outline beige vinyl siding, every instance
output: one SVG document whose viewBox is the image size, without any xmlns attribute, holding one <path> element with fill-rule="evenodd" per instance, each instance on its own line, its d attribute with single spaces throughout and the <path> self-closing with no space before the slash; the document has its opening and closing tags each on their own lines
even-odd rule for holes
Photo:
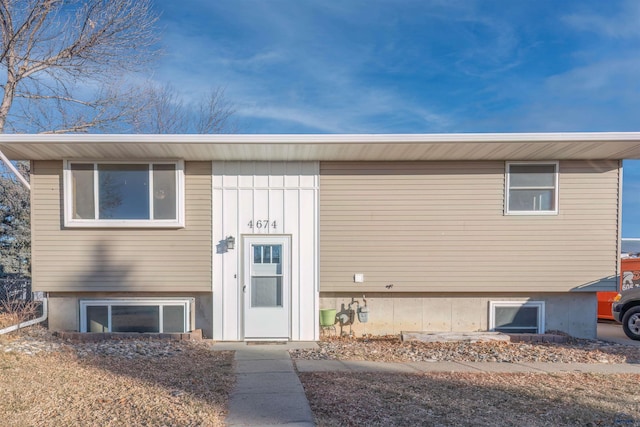
<svg viewBox="0 0 640 427">
<path fill-rule="evenodd" d="M 619 165 L 618 161 L 561 161 L 559 165 L 559 213 L 555 215 L 504 215 L 505 162 L 323 162 L 320 169 L 320 291 L 377 292 L 553 292 L 605 288 L 615 283 L 617 271 Z M 354 273 L 364 273 L 364 283 L 353 283 Z"/>
<path fill-rule="evenodd" d="M 186 220 L 185 227 L 180 229 L 95 228 L 75 229 L 62 229 L 62 161 L 34 161 L 32 171 L 32 245 L 34 290 L 42 291 L 75 292 L 98 291 L 155 292 L 211 292 L 212 260 L 211 226 L 212 222 L 211 162 L 185 162 L 185 188 Z"/>
</svg>

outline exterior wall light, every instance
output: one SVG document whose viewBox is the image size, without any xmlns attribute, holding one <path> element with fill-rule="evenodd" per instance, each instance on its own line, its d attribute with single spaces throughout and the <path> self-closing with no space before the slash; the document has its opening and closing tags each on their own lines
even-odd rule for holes
<svg viewBox="0 0 640 427">
<path fill-rule="evenodd" d="M 235 248 L 235 238 L 232 236 L 227 236 L 225 240 L 227 249 L 232 250 Z"/>
</svg>

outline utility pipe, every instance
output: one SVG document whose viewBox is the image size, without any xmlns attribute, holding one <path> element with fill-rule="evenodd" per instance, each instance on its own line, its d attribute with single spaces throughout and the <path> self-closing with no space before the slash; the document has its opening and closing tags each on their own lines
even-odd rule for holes
<svg viewBox="0 0 640 427">
<path fill-rule="evenodd" d="M 30 191 L 30 184 L 25 178 L 4 154 L 0 149 L 0 158 L 5 164 L 15 175 L 26 188 Z"/>
<path fill-rule="evenodd" d="M 0 330 L 0 335 L 15 331 L 19 329 L 40 323 L 46 320 L 48 316 L 48 298 L 43 298 L 42 302 L 43 306 L 43 312 L 42 316 L 36 319 L 18 323 L 18 324 L 7 327 Z"/>
</svg>

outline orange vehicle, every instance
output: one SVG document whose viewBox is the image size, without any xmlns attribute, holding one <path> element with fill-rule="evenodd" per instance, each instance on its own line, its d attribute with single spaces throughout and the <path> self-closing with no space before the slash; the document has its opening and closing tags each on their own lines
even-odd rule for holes
<svg viewBox="0 0 640 427">
<path fill-rule="evenodd" d="M 612 307 L 613 300 L 619 292 L 635 287 L 640 287 L 640 258 L 627 258 L 621 260 L 621 270 L 620 281 L 618 284 L 618 288 L 616 291 L 606 292 L 597 292 L 598 306 L 597 315 L 598 319 L 614 320 L 611 309 Z"/>
</svg>

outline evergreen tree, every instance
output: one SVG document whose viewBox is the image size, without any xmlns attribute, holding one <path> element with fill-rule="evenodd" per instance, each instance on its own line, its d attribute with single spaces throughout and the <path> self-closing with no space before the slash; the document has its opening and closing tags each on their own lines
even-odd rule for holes
<svg viewBox="0 0 640 427">
<path fill-rule="evenodd" d="M 30 193 L 15 177 L 12 173 L 3 167 L 0 171 L 0 268 L 6 273 L 30 276 L 31 270 L 30 247 Z M 25 177 L 29 177 L 29 163 L 20 161 L 17 166 L 19 170 Z"/>
</svg>

